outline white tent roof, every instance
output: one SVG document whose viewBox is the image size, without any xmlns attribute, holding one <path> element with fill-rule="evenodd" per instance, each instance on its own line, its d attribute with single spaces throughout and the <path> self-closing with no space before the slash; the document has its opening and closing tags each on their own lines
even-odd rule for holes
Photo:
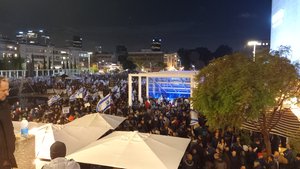
<svg viewBox="0 0 300 169">
<path fill-rule="evenodd" d="M 94 114 L 89 114 L 84 116 L 84 117 L 76 119 L 73 121 L 65 125 L 66 126 L 73 126 L 90 127 L 99 127 L 99 126 L 111 129 L 114 129 L 120 125 L 125 119 L 124 117 L 115 116 L 106 114 L 92 113 Z"/>
<path fill-rule="evenodd" d="M 46 124 L 36 129 L 35 134 L 35 155 L 37 158 L 50 159 L 50 146 L 57 140 L 59 140 L 60 141 L 62 136 L 58 135 L 60 134 L 57 135 L 58 131 L 61 130 L 62 126 L 60 125 Z"/>
<path fill-rule="evenodd" d="M 65 143 L 67 148 L 67 154 L 72 153 L 89 144 L 95 141 L 109 130 L 114 129 L 121 123 L 126 119 L 122 117 L 113 116 L 96 113 L 94 114 L 90 114 L 83 117 L 77 119 L 59 128 L 51 124 L 48 124 L 42 127 L 36 134 L 36 157 L 46 159 L 50 159 L 50 152 L 49 150 L 51 145 L 56 141 L 61 141 Z"/>
<path fill-rule="evenodd" d="M 140 168 L 147 169 L 151 169 L 155 168 L 160 169 L 177 169 L 181 159 L 184 154 L 187 147 L 190 142 L 190 139 L 176 137 L 157 135 L 144 133 L 134 132 L 115 131 L 111 134 L 91 144 L 68 156 L 76 161 L 86 163 L 108 166 L 121 168 L 140 169 Z"/>
</svg>

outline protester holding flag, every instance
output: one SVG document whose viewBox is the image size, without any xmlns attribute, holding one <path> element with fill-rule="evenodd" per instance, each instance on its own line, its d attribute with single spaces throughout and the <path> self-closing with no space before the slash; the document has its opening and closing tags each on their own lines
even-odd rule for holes
<svg viewBox="0 0 300 169">
<path fill-rule="evenodd" d="M 100 99 L 96 107 L 96 111 L 99 112 L 104 112 L 111 107 L 111 94 L 109 94 L 104 97 L 105 98 Z"/>
</svg>

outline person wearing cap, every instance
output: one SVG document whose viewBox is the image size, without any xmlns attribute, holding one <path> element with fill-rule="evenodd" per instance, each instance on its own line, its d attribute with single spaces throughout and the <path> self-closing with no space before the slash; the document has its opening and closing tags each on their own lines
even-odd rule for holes
<svg viewBox="0 0 300 169">
<path fill-rule="evenodd" d="M 80 165 L 75 161 L 71 159 L 71 160 L 65 158 L 66 154 L 66 146 L 63 142 L 57 141 L 53 143 L 50 148 L 50 153 L 51 161 L 49 164 L 45 164 L 42 168 L 43 169 L 80 169 Z"/>
<path fill-rule="evenodd" d="M 9 94 L 9 82 L 7 78 L 0 76 L 0 169 L 7 169 L 16 168 L 17 166 L 16 160 L 14 156 L 15 146 L 16 136 L 15 138 L 14 130 L 12 122 L 12 117 L 10 113 L 10 107 L 7 101 L 6 102 L 6 98 Z"/>
</svg>

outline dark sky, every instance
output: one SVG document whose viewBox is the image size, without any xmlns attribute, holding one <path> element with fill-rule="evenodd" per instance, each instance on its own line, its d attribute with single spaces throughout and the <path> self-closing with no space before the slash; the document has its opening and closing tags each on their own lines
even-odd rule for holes
<svg viewBox="0 0 300 169">
<path fill-rule="evenodd" d="M 171 52 L 176 51 L 180 48 L 186 48 L 191 49 L 197 47 L 207 47 L 213 51 L 221 44 L 225 44 L 230 46 L 237 50 L 243 48 L 247 40 L 252 39 L 269 39 L 270 33 L 271 0 L 0 0 L 0 33 L 7 35 L 13 39 L 16 32 L 21 30 L 36 29 L 47 29 L 56 46 L 64 44 L 64 40 L 69 39 L 74 35 L 82 35 L 85 49 L 93 49 L 94 46 L 101 45 L 104 51 L 114 51 L 116 45 L 122 44 L 126 46 L 129 51 L 138 50 L 142 48 L 149 48 L 152 37 L 161 37 L 163 50 Z"/>
</svg>

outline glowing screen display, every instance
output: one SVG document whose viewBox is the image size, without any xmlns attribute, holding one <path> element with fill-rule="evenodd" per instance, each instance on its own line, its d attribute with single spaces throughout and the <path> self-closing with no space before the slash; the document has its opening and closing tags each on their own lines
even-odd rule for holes
<svg viewBox="0 0 300 169">
<path fill-rule="evenodd" d="M 279 46 L 283 45 L 284 46 L 290 46 L 292 51 L 291 55 L 287 57 L 293 62 L 299 62 L 300 60 L 300 0 L 273 0 L 272 4 L 272 8 L 271 31 L 271 49 L 274 50 L 278 50 Z"/>
<path fill-rule="evenodd" d="M 148 81 L 149 87 L 149 97 L 152 98 L 160 98 L 161 96 L 169 100 L 172 100 L 176 98 L 188 98 L 190 97 L 191 87 L 191 79 L 189 78 L 177 78 L 179 77 L 173 78 L 169 77 L 169 78 L 164 77 L 160 77 L 158 78 L 149 78 L 149 83 Z"/>
</svg>

